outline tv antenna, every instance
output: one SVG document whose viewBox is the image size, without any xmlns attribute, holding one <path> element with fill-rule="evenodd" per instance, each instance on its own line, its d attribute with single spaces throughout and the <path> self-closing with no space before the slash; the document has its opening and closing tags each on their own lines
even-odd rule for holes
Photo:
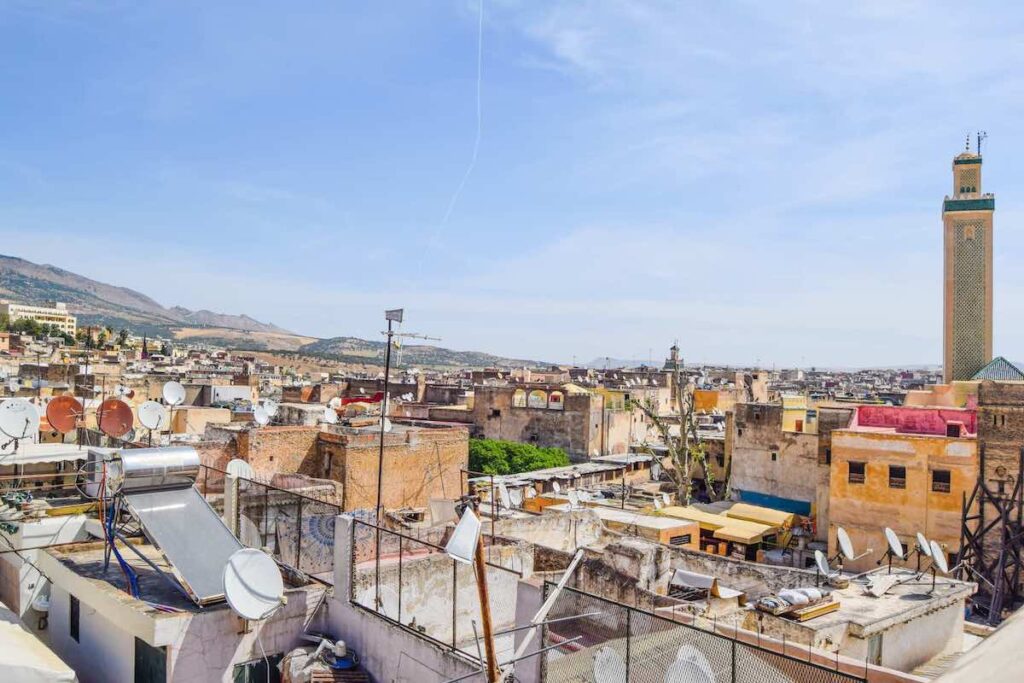
<svg viewBox="0 0 1024 683">
<path fill-rule="evenodd" d="M 976 152 L 979 157 L 982 153 L 982 143 L 988 136 L 987 132 L 979 130 L 976 135 Z"/>
<path fill-rule="evenodd" d="M 384 445 L 389 399 L 389 385 L 391 361 L 391 351 L 395 338 L 415 338 L 440 341 L 441 339 L 415 333 L 401 333 L 394 330 L 395 322 L 400 326 L 404 318 L 404 309 L 390 309 L 385 311 L 385 319 L 387 323 L 387 330 L 382 332 L 386 337 L 384 383 L 381 410 L 378 462 L 377 492 L 375 513 L 377 525 L 381 523 L 383 518 L 383 487 Z M 379 553 L 379 534 L 377 552 Z"/>
</svg>

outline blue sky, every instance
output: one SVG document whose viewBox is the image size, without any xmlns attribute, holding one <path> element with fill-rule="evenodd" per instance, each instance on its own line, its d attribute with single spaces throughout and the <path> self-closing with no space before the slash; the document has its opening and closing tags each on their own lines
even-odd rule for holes
<svg viewBox="0 0 1024 683">
<path fill-rule="evenodd" d="M 1024 149 L 1018 126 L 1024 112 L 1024 11 L 999 3 L 846 3 L 682 2 L 484 1 L 480 143 L 476 162 L 447 220 L 446 212 L 471 160 L 476 135 L 478 4 L 475 0 L 376 2 L 7 2 L 0 3 L 0 251 L 144 291 L 163 303 L 252 315 L 305 334 L 377 337 L 384 308 L 405 306 L 408 329 L 441 336 L 442 346 L 561 361 L 605 356 L 659 358 L 677 337 L 687 360 L 772 365 L 886 365 L 939 362 L 941 354 L 941 200 L 951 186 L 950 163 L 970 129 L 986 128 L 985 189 L 996 193 L 996 353 L 1024 358 L 1024 285 L 1021 281 Z"/>
</svg>

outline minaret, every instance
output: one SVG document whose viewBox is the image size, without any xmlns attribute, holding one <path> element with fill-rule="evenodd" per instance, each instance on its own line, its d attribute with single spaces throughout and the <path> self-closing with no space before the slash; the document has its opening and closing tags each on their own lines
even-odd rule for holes
<svg viewBox="0 0 1024 683">
<path fill-rule="evenodd" d="M 954 158 L 952 166 L 953 176 L 953 195 L 945 198 L 943 205 L 944 249 L 944 378 L 946 383 L 957 380 L 969 380 L 992 359 L 992 312 L 993 298 L 992 283 L 994 194 L 982 194 L 982 158 L 980 153 L 971 153 L 969 149 Z"/>
</svg>

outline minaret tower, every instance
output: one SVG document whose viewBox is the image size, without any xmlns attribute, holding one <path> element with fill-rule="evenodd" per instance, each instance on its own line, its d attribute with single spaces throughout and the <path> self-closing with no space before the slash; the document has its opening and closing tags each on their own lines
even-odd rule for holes
<svg viewBox="0 0 1024 683">
<path fill-rule="evenodd" d="M 982 192 L 982 158 L 979 145 L 984 135 L 979 133 L 977 153 L 969 151 L 969 137 L 967 149 L 953 159 L 953 194 L 945 198 L 943 205 L 944 249 L 944 378 L 946 383 L 957 380 L 969 380 L 992 359 L 993 261 L 993 228 L 994 194 Z"/>
</svg>

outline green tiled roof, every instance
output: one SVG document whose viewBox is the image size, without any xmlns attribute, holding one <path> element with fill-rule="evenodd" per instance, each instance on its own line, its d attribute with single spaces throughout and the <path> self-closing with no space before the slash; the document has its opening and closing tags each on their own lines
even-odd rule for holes
<svg viewBox="0 0 1024 683">
<path fill-rule="evenodd" d="M 995 358 L 973 376 L 971 380 L 983 380 L 1024 381 L 1024 372 L 1023 372 L 1004 358 L 1000 356 Z"/>
</svg>

